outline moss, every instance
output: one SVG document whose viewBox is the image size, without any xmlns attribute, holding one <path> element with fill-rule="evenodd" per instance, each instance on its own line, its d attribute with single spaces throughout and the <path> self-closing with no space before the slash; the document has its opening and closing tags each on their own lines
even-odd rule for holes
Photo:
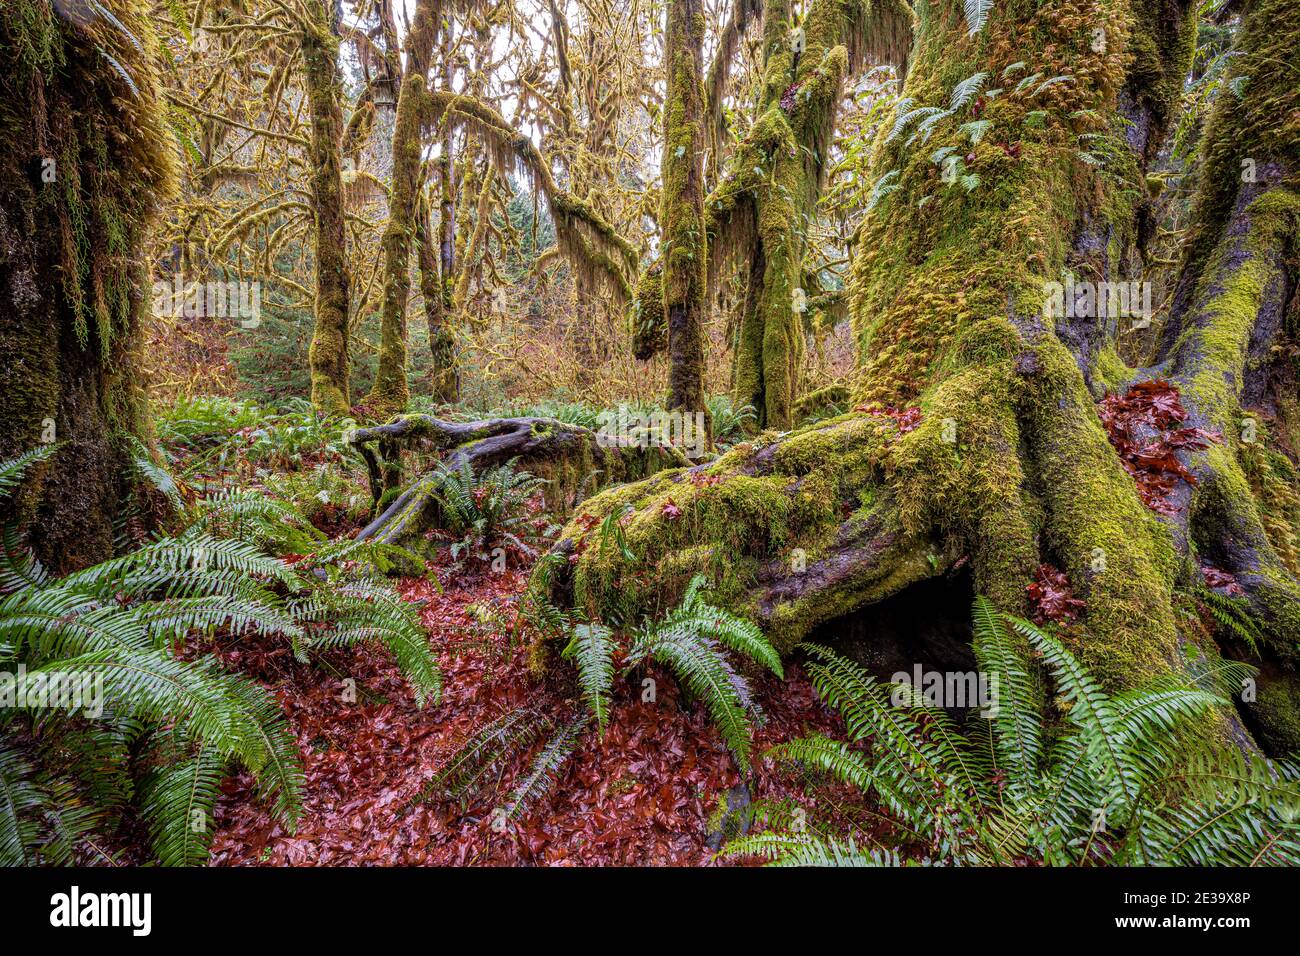
<svg viewBox="0 0 1300 956">
<path fill-rule="evenodd" d="M 657 260 L 640 275 L 629 316 L 629 328 L 633 356 L 639 360 L 647 360 L 665 351 L 668 344 L 668 326 L 663 297 L 663 265 L 661 260 Z"/>
<path fill-rule="evenodd" d="M 842 414 L 848 406 L 850 395 L 849 387 L 845 384 L 837 382 L 804 394 L 795 404 L 794 415 L 799 420 Z"/>
<path fill-rule="evenodd" d="M 1292 672 L 1269 673 L 1268 677 L 1260 680 L 1255 702 L 1249 706 L 1252 717 L 1257 725 L 1262 744 L 1268 753 L 1279 756 L 1290 755 L 1300 751 L 1300 679 Z"/>
<path fill-rule="evenodd" d="M 1205 270 L 1243 188 L 1248 163 L 1253 164 L 1257 183 L 1267 183 L 1270 176 L 1289 175 L 1294 183 L 1296 158 L 1300 156 L 1300 86 L 1293 71 L 1294 51 L 1300 38 L 1288 0 L 1259 0 L 1244 19 L 1235 46 L 1249 53 L 1233 57 L 1223 81 L 1223 89 L 1239 88 L 1241 94 L 1219 97 L 1206 130 L 1192 229 L 1188 239 L 1184 273 L 1195 279 Z"/>
<path fill-rule="evenodd" d="M 704 324 L 707 314 L 707 261 L 703 169 L 705 107 L 702 80 L 704 17 L 699 0 L 672 0 L 669 4 L 665 45 L 668 81 L 664 121 L 664 143 L 661 223 L 663 232 L 661 308 L 664 316 L 670 362 L 668 408 L 694 412 L 704 410 Z"/>
<path fill-rule="evenodd" d="M 947 105 L 953 85 L 980 70 L 995 72 L 1020 59 L 1029 64 L 1020 75 L 1071 76 L 1071 82 L 1015 92 L 1013 78 L 979 108 L 993 126 L 977 146 L 959 128 L 975 107 L 936 128 L 928 144 L 887 139 L 888 125 L 876 145 L 876 171 L 896 170 L 898 187 L 869 214 L 855 247 L 849 309 L 861 356 L 851 380 L 852 402 L 870 408 L 739 447 L 706 468 L 671 474 L 590 502 L 564 535 L 586 543 L 575 557 L 575 589 L 588 612 L 651 613 L 663 589 L 673 593 L 695 569 L 742 566 L 728 581 L 733 607 L 762 620 L 784 649 L 814 626 L 968 560 L 978 589 L 1009 610 L 1025 611 L 1026 587 L 1041 560 L 1059 565 L 1086 606 L 1084 620 L 1065 637 L 1109 687 L 1127 687 L 1182 665 L 1172 596 L 1182 566 L 1170 531 L 1144 506 L 1102 428 L 1082 372 L 1043 314 L 1046 281 L 1059 278 L 1074 253 L 1074 238 L 1085 221 L 1110 224 L 1113 239 L 1105 253 L 1117 259 L 1131 239 L 1141 161 L 1116 134 L 1118 93 L 1127 84 L 1154 84 L 1150 96 L 1167 100 L 1191 17 L 1168 16 L 1159 36 L 1126 1 L 1099 0 L 1034 5 L 1026 1 L 1001 8 L 978 37 L 969 36 L 956 9 L 920 6 L 922 31 L 904 91 L 918 103 Z M 784 229 L 801 210 L 819 114 L 777 69 L 795 69 L 812 91 L 833 88 L 841 62 L 830 50 L 810 51 L 835 31 L 805 22 L 809 48 L 795 65 L 782 49 L 787 6 L 768 9 L 764 95 L 792 92 L 792 100 L 762 112 L 738 154 L 761 182 L 742 171 L 718 191 L 718 210 L 741 209 L 736 193 L 753 194 L 759 255 L 737 342 L 736 385 L 741 401 L 766 400 L 763 425 L 777 429 L 791 341 L 782 334 L 800 241 Z M 584 525 L 625 504 L 636 510 L 626 527 L 635 562 L 596 547 Z M 929 154 L 943 146 L 956 147 L 980 183 L 970 189 L 945 185 Z M 815 585 L 766 589 L 796 547 L 821 577 Z M 1088 133 L 1115 159 L 1101 172 L 1079 160 L 1080 136 Z M 1122 382 L 1130 374 L 1113 350 L 1101 358 L 1096 386 Z M 915 428 L 903 432 L 893 418 L 921 412 Z M 854 553 L 851 545 L 869 529 L 870 552 Z M 1109 38 L 1103 50 L 1091 45 L 1098 25 Z M 788 155 L 791 143 L 807 149 L 803 161 Z"/>
<path fill-rule="evenodd" d="M 1266 439 L 1262 434 L 1257 441 L 1244 444 L 1239 448 L 1239 456 L 1250 485 L 1251 496 L 1259 507 L 1261 520 L 1270 543 L 1282 563 L 1296 578 L 1300 580 L 1300 472 L 1288 458 L 1264 446 Z"/>
<path fill-rule="evenodd" d="M 425 98 L 425 85 L 423 76 L 414 73 L 404 81 L 399 94 L 393 137 L 393 171 L 389 202 L 389 216 L 383 237 L 384 265 L 383 304 L 381 314 L 381 336 L 375 380 L 365 403 L 377 419 L 383 420 L 404 409 L 410 397 L 407 378 L 406 315 L 410 284 L 410 254 L 414 237 L 421 181 L 421 164 L 423 145 L 421 130 Z M 433 35 L 428 5 L 422 4 L 408 46 L 423 46 L 422 53 L 416 55 L 427 61 L 432 49 Z"/>
<path fill-rule="evenodd" d="M 1133 370 L 1121 359 L 1113 344 L 1106 344 L 1098 353 L 1091 371 L 1095 390 L 1099 393 L 1093 396 L 1099 398 L 1103 395 L 1121 391 L 1133 378 Z"/>
<path fill-rule="evenodd" d="M 1049 339 L 1036 351 L 1044 370 L 1034 377 L 1027 428 L 1032 429 L 1034 454 L 1041 479 L 1041 491 L 1047 512 L 1046 543 L 1087 605 L 1084 621 L 1087 642 L 1080 649 L 1083 659 L 1111 685 L 1131 685 L 1175 666 L 1178 631 L 1172 613 L 1172 591 L 1178 567 L 1170 531 L 1138 500 L 1131 478 L 1124 472 L 1096 415 L 1074 360 L 1058 342 Z"/>
<path fill-rule="evenodd" d="M 140 366 L 139 339 L 149 284 L 139 250 L 162 205 L 175 194 L 175 156 L 161 103 L 156 65 L 150 53 L 156 46 L 146 5 L 132 0 L 115 5 L 116 24 L 95 11 L 69 12 L 35 0 L 13 0 L 0 21 L 0 270 L 7 299 L 0 313 L 0 392 L 4 393 L 0 458 L 10 458 L 43 442 L 49 421 L 61 446 L 49 464 L 32 472 L 21 493 L 4 504 L 3 523 L 14 523 L 49 569 L 58 574 L 103 560 L 114 552 L 114 520 L 127 511 L 137 487 L 128 459 L 127 436 L 151 441 Z"/>
</svg>

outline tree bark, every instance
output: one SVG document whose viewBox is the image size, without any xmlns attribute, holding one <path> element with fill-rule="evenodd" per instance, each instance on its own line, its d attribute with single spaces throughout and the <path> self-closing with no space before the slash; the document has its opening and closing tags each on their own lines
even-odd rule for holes
<svg viewBox="0 0 1300 956">
<path fill-rule="evenodd" d="M 417 223 L 421 284 L 431 357 L 430 393 L 435 402 L 448 403 L 457 401 L 459 397 L 459 373 L 450 305 L 439 266 L 439 253 L 438 232 L 432 227 L 430 203 L 421 202 Z"/>
<path fill-rule="evenodd" d="M 127 41 L 122 31 L 149 37 L 146 4 L 121 0 L 110 5 L 117 25 L 98 12 L 69 10 L 42 0 L 15 0 L 0 21 L 0 395 L 0 460 L 7 460 L 47 442 L 58 442 L 53 457 L 30 470 L 22 488 L 3 502 L 0 524 L 16 528 L 48 569 L 63 574 L 109 558 L 114 551 L 115 521 L 131 513 L 138 491 L 130 462 L 132 437 L 149 442 L 147 407 L 138 364 L 141 328 L 151 301 L 147 271 L 139 255 L 144 234 L 173 189 L 173 147 L 163 118 L 154 63 Z"/>
</svg>

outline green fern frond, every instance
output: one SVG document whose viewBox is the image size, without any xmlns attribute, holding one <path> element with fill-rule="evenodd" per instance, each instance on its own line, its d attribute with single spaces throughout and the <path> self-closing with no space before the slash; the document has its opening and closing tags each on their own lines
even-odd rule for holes
<svg viewBox="0 0 1300 956">
<path fill-rule="evenodd" d="M 982 30 L 993 5 L 993 0 L 964 0 L 964 14 L 967 24 L 969 35 L 973 36 Z"/>
<path fill-rule="evenodd" d="M 851 785 L 864 792 L 870 789 L 874 779 L 873 770 L 864 755 L 843 742 L 819 734 L 796 738 L 770 748 L 763 756 L 780 762 L 800 764 L 826 773 L 838 780 Z"/>
<path fill-rule="evenodd" d="M 574 662 L 578 670 L 578 678 L 582 693 L 597 724 L 598 733 L 603 734 L 609 719 L 610 698 L 614 677 L 613 655 L 616 648 L 611 631 L 602 625 L 586 623 L 574 626 L 572 638 L 562 653 L 562 658 Z"/>
<path fill-rule="evenodd" d="M 488 775 L 507 761 L 512 756 L 531 747 L 541 735 L 551 727 L 550 720 L 530 707 L 520 707 L 503 714 L 475 732 L 457 751 L 443 768 L 423 788 L 415 800 L 420 801 L 443 795 L 463 799 L 477 790 Z"/>
<path fill-rule="evenodd" d="M 30 866 L 38 860 L 38 849 L 42 839 L 42 829 L 40 815 L 48 803 L 48 798 L 37 783 L 35 767 L 21 754 L 0 742 L 0 866 Z"/>
<path fill-rule="evenodd" d="M 557 784 L 561 768 L 577 748 L 587 724 L 587 717 L 581 716 L 565 724 L 557 733 L 552 736 L 534 759 L 528 772 L 512 791 L 503 806 L 504 818 L 510 821 L 516 820 L 524 814 Z"/>
<path fill-rule="evenodd" d="M 677 628 L 690 629 L 715 639 L 725 646 L 756 661 L 780 677 L 784 677 L 783 667 L 779 655 L 757 625 L 726 610 L 714 607 L 704 600 L 703 595 L 708 586 L 708 578 L 701 573 L 693 577 L 679 606 L 661 619 L 658 626 L 663 629 Z"/>
<path fill-rule="evenodd" d="M 13 525 L 7 524 L 0 530 L 0 594 L 41 586 L 48 582 L 48 575 L 43 566 L 27 546 L 23 544 L 17 531 Z"/>
<path fill-rule="evenodd" d="M 998 609 L 984 597 L 977 597 L 973 611 L 974 633 L 973 650 L 980 668 L 995 684 L 997 695 L 992 722 L 997 731 L 994 740 L 1000 766 L 1014 795 L 1025 799 L 1041 790 L 1040 767 L 1043 755 L 1042 691 L 1030 668 L 1026 645 L 1023 640 L 1009 632 Z"/>
<path fill-rule="evenodd" d="M 49 459 L 59 447 L 56 443 L 37 447 L 13 458 L 0 462 L 0 501 L 5 498 L 18 487 L 28 469 L 38 463 Z"/>
<path fill-rule="evenodd" d="M 155 462 L 149 450 L 137 436 L 127 433 L 125 440 L 127 447 L 127 455 L 133 468 L 140 480 L 147 484 L 163 495 L 173 510 L 179 513 L 184 511 L 186 506 L 175 480 L 167 469 Z"/>
<path fill-rule="evenodd" d="M 630 660 L 634 662 L 649 657 L 667 666 L 696 698 L 703 700 L 711 718 L 742 770 L 748 769 L 752 731 L 746 712 L 754 703 L 747 682 L 733 668 L 724 655 L 719 644 L 694 627 L 671 625 L 667 627 L 655 626 L 642 631 L 632 645 Z"/>
<path fill-rule="evenodd" d="M 200 745 L 195 756 L 168 762 L 157 768 L 143 783 L 141 793 L 141 816 L 149 826 L 155 853 L 162 864 L 168 866 L 200 866 L 206 861 L 214 831 L 213 811 L 218 797 L 223 767 L 220 759 L 212 749 Z"/>
<path fill-rule="evenodd" d="M 1206 588 L 1199 590 L 1198 595 L 1217 624 L 1226 632 L 1244 643 L 1250 650 L 1252 654 L 1258 655 L 1260 646 L 1264 645 L 1264 634 L 1245 601 L 1232 599 Z"/>
<path fill-rule="evenodd" d="M 767 859 L 770 866 L 783 867 L 896 867 L 902 865 L 901 859 L 895 851 L 877 848 L 866 850 L 860 849 L 852 838 L 845 840 L 809 832 L 795 834 L 763 833 L 742 837 L 727 844 L 723 851 L 726 856 L 733 857 L 757 856 Z"/>
<path fill-rule="evenodd" d="M 987 72 L 979 72 L 959 82 L 954 88 L 950 97 L 950 111 L 954 113 L 969 104 L 982 89 L 989 76 Z"/>
</svg>

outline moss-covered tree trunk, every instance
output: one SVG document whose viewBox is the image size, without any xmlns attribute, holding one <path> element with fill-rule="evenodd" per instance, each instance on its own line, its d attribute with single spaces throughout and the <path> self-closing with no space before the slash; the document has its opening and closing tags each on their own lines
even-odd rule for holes
<svg viewBox="0 0 1300 956">
<path fill-rule="evenodd" d="M 662 164 L 663 281 L 662 304 L 667 324 L 667 346 L 670 360 L 668 408 L 696 413 L 704 410 L 704 327 L 706 304 L 706 261 L 703 162 L 705 129 L 702 79 L 704 16 L 701 0 L 671 0 L 667 9 L 666 48 L 667 93 L 664 114 L 664 148 Z"/>
<path fill-rule="evenodd" d="M 558 547 L 572 558 L 555 590 L 590 614 L 624 622 L 674 600 L 693 572 L 711 573 L 721 598 L 762 623 L 786 650 L 818 627 L 956 567 L 970 567 L 976 589 L 1013 613 L 1030 611 L 1029 587 L 1042 563 L 1061 569 L 1084 608 L 1062 632 L 1108 685 L 1119 688 L 1185 666 L 1190 654 L 1219 652 L 1194 608 L 1208 567 L 1231 574 L 1255 610 L 1265 664 L 1251 715 L 1258 738 L 1279 749 L 1300 746 L 1293 668 L 1297 622 L 1295 421 L 1297 128 L 1300 123 L 1293 60 L 1300 28 L 1281 0 L 1259 0 L 1248 8 L 1232 71 L 1243 78 L 1243 103 L 1226 93 L 1207 135 L 1195 235 L 1158 368 L 1129 370 L 1116 358 L 1114 319 L 1105 314 L 1060 315 L 1052 283 L 1129 280 L 1143 248 L 1147 168 L 1171 126 L 1192 51 L 1195 12 L 1190 2 L 1000 0 L 980 27 L 968 23 L 957 0 L 920 2 L 903 101 L 875 147 L 875 204 L 860 234 L 852 271 L 851 312 L 860 347 L 852 413 L 780 436 L 771 430 L 710 464 L 664 473 L 585 502 Z M 792 313 L 776 307 L 793 280 L 803 199 L 789 187 L 762 194 L 733 180 L 733 195 L 753 205 L 761 248 L 737 380 L 762 389 L 768 426 L 785 427 L 786 348 L 769 344 Z M 1161 448 L 1191 472 L 1193 481 L 1173 477 L 1157 510 L 1149 507 L 1102 423 L 1098 400 L 1160 376 L 1170 378 L 1195 424 L 1220 437 L 1160 448 L 1170 428 L 1155 428 L 1127 452 L 1138 477 Z M 797 186 L 826 143 L 779 105 L 762 116 L 746 144 L 761 175 Z M 806 65 L 816 32 L 810 21 L 802 57 L 782 51 L 772 22 L 765 38 L 770 95 L 781 82 L 777 59 L 795 59 L 794 103 L 836 75 Z M 631 574 L 625 552 L 584 540 L 606 514 L 631 505 L 624 533 L 638 568 Z M 1241 184 L 1242 160 L 1255 160 L 1256 182 Z M 764 209 L 786 212 L 764 223 Z"/>
<path fill-rule="evenodd" d="M 433 363 L 433 393 L 444 401 L 453 401 L 459 398 L 459 370 L 455 342 L 455 302 L 453 280 L 456 264 L 456 204 L 455 131 L 453 125 L 449 122 L 444 124 L 437 168 L 438 182 L 437 266 L 440 277 L 440 300 L 437 304 L 438 320 L 435 326 L 433 315 L 429 312 L 429 340 Z M 452 93 L 454 72 L 451 52 L 454 46 L 453 21 L 448 10 L 442 20 L 442 90 Z"/>
<path fill-rule="evenodd" d="M 372 416 L 381 421 L 404 409 L 410 396 L 407 380 L 406 316 L 410 287 L 410 254 L 417 227 L 423 148 L 422 121 L 428 69 L 437 32 L 439 0 L 418 0 L 406 44 L 406 73 L 398 100 L 392 151 L 393 160 L 387 224 L 383 239 L 384 261 L 384 286 L 381 319 L 381 339 L 376 376 L 366 403 Z"/>
<path fill-rule="evenodd" d="M 802 287 L 804 239 L 820 198 L 845 77 L 866 58 L 903 57 L 912 14 L 901 0 L 814 0 L 802 20 L 797 20 L 790 0 L 770 0 L 765 4 L 762 48 L 762 80 L 752 128 L 726 165 L 721 180 L 706 202 L 705 221 L 713 284 L 724 266 L 735 264 L 748 273 L 747 290 L 734 344 L 733 391 L 737 403 L 755 407 L 761 425 L 790 429 L 801 383 L 804 339 L 803 318 L 807 297 Z M 669 335 L 653 331 L 658 315 L 648 300 L 637 301 L 635 349 L 640 357 L 652 354 L 655 341 L 668 342 Z M 641 292 L 659 291 L 643 281 Z"/>
<path fill-rule="evenodd" d="M 349 370 L 349 334 L 350 284 L 342 184 L 342 143 L 344 128 L 341 100 L 335 6 L 328 0 L 307 0 L 301 45 L 308 102 L 311 118 L 310 156 L 315 264 L 315 325 L 309 353 L 313 405 L 325 414 L 342 417 L 350 413 Z"/>
<path fill-rule="evenodd" d="M 439 230 L 434 228 L 431 220 L 432 212 L 429 201 L 421 202 L 417 223 L 421 285 L 431 357 L 430 395 L 437 402 L 448 403 L 456 401 L 459 395 L 459 375 L 452 321 L 451 303 L 439 264 L 440 254 Z M 441 171 L 439 171 L 439 190 L 441 190 Z"/>
<path fill-rule="evenodd" d="M 112 556 L 115 521 L 130 513 L 135 481 L 130 463 L 132 438 L 148 438 L 147 406 L 137 365 L 141 326 L 151 301 L 147 271 L 141 257 L 144 234 L 173 185 L 173 147 L 162 118 L 153 63 L 136 47 L 154 48 L 144 2 L 111 0 L 105 4 L 111 15 L 44 0 L 13 0 L 0 19 L 0 397 L 0 461 L 50 442 L 59 443 L 53 457 L 30 472 L 22 490 L 7 501 L 0 521 L 23 533 L 45 565 L 60 574 Z"/>
</svg>

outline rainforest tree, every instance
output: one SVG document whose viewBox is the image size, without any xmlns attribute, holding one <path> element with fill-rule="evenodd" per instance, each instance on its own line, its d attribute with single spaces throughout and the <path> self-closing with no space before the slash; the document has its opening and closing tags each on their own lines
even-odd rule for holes
<svg viewBox="0 0 1300 956">
<path fill-rule="evenodd" d="M 294 14 L 301 34 L 301 53 L 311 114 L 310 164 L 314 246 L 316 262 L 315 325 L 309 357 L 311 371 L 313 404 L 329 415 L 346 415 L 349 411 L 349 323 L 351 300 L 342 176 L 342 140 L 344 131 L 339 76 L 336 7 L 326 0 L 310 0 Z"/>
<path fill-rule="evenodd" d="M 703 326 L 706 316 L 706 252 L 703 207 L 704 200 L 702 51 L 704 19 L 701 5 L 695 0 L 672 0 L 668 6 L 666 40 L 666 98 L 663 161 L 663 244 L 662 307 L 667 327 L 667 345 L 671 360 L 668 407 L 693 412 L 704 408 L 703 367 Z"/>
<path fill-rule="evenodd" d="M 406 44 L 406 69 L 398 98 L 392 150 L 393 164 L 388 223 L 384 235 L 384 288 L 379 361 L 375 381 L 367 402 L 375 416 L 382 419 L 404 409 L 408 401 L 406 331 L 406 314 L 410 285 L 410 255 L 412 243 L 416 240 L 419 198 L 423 183 L 423 140 L 421 129 L 428 71 L 436 36 L 438 5 L 434 0 L 421 0 L 416 6 Z"/>
<path fill-rule="evenodd" d="M 851 54 L 872 43 L 908 69 L 901 100 L 874 147 L 873 206 L 860 232 L 852 268 L 851 315 L 859 347 L 851 413 L 784 434 L 768 430 L 714 462 L 610 490 L 582 505 L 558 549 L 570 557 L 554 590 L 592 616 L 627 621 L 672 599 L 698 571 L 711 574 L 732 608 L 762 622 L 778 647 L 787 650 L 817 627 L 968 563 L 977 589 L 1008 611 L 1024 613 L 1042 565 L 1061 569 L 1082 607 L 1073 648 L 1113 688 L 1186 667 L 1189 645 L 1208 639 L 1186 619 L 1184 594 L 1209 582 L 1231 580 L 1259 621 L 1265 670 L 1249 710 L 1260 739 L 1281 750 L 1300 745 L 1295 636 L 1300 630 L 1294 466 L 1279 450 L 1294 447 L 1298 428 L 1295 372 L 1297 194 L 1300 172 L 1300 88 L 1290 51 L 1300 39 L 1284 0 L 1241 4 L 1242 23 L 1225 93 L 1205 133 L 1192 239 L 1153 367 L 1128 368 L 1115 348 L 1116 323 L 1105 309 L 1057 309 L 1062 280 L 1104 282 L 1130 278 L 1144 256 L 1154 160 L 1177 112 L 1194 45 L 1195 4 L 1095 0 L 916 3 L 914 35 L 901 46 L 872 35 L 901 23 L 872 3 L 817 0 L 799 24 L 781 4 L 767 4 L 763 39 L 765 108 L 708 205 L 714 249 L 756 251 L 736 356 L 738 393 L 761 403 L 769 429 L 789 429 L 798 365 L 794 296 L 801 220 L 812 201 L 836 94 Z M 1164 395 L 1141 425 L 1137 453 L 1117 435 L 1115 402 L 1137 403 L 1151 390 Z M 590 528 L 627 509 L 624 549 L 586 547 Z"/>
<path fill-rule="evenodd" d="M 751 128 L 724 168 L 705 208 L 711 284 L 716 290 L 719 274 L 728 266 L 740 268 L 746 288 L 733 349 L 733 394 L 737 404 L 754 406 L 762 424 L 786 430 L 795 422 L 795 403 L 799 396 L 804 339 L 803 316 L 809 301 L 803 275 L 806 234 L 817 213 L 846 76 L 860 68 L 867 57 L 904 65 L 912 14 L 903 3 L 892 0 L 858 3 L 839 0 L 816 0 L 797 23 L 790 3 L 779 0 L 765 4 L 761 42 L 761 80 Z M 637 305 L 642 344 L 634 344 L 640 358 L 670 344 L 671 335 L 654 329 L 662 310 L 652 299 L 661 292 L 652 275 L 639 288 L 647 297 Z M 739 26 L 724 33 L 720 56 L 711 73 L 711 103 L 717 114 L 727 54 L 733 53 Z M 740 0 L 735 17 L 748 18 L 750 5 Z M 681 228 L 670 219 L 666 229 Z"/>
</svg>

